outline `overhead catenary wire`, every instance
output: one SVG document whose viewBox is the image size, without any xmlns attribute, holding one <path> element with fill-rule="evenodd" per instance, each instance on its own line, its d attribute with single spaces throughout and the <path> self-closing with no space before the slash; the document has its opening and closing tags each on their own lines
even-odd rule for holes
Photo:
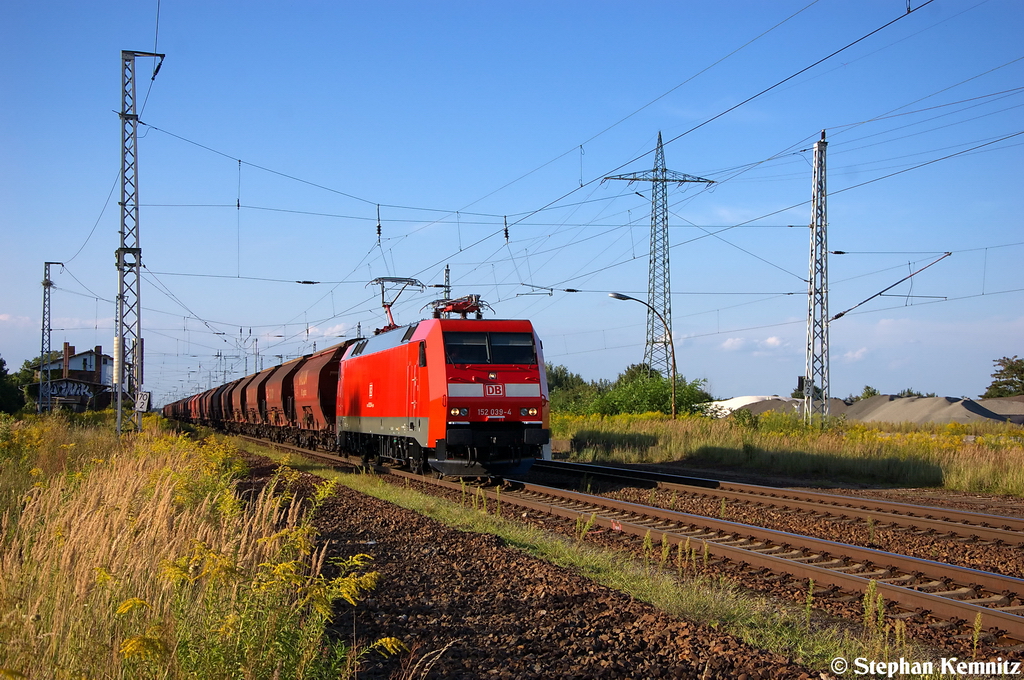
<svg viewBox="0 0 1024 680">
<path fill-rule="evenodd" d="M 838 319 L 857 308 L 865 304 L 871 300 L 884 294 L 901 283 L 910 279 L 919 273 L 932 266 L 942 260 L 952 255 L 952 252 L 947 252 L 934 261 L 903 278 L 898 281 L 850 308 L 831 317 L 830 322 Z"/>
<path fill-rule="evenodd" d="M 506 263 L 510 262 L 515 266 L 515 256 L 512 252 L 514 248 L 508 246 L 514 246 L 515 241 L 509 242 L 507 240 L 506 244 L 507 253 L 508 257 L 503 259 Z M 330 282 L 326 282 L 334 285 L 338 285 L 342 283 L 348 283 L 347 281 L 337 282 L 332 281 Z M 515 253 L 519 253 L 521 251 L 519 249 L 515 249 Z M 531 248 L 530 253 L 532 257 L 533 251 Z M 284 282 L 287 281 L 283 279 L 280 281 Z M 458 222 L 458 216 L 455 221 Z M 730 228 L 736 228 L 735 226 Z M 462 249 L 460 246 L 460 252 Z M 388 262 L 385 260 L 385 264 Z M 744 226 L 749 226 L 747 225 L 741 225 Z M 383 255 L 383 252 L 380 254 Z"/>
<path fill-rule="evenodd" d="M 735 225 L 738 226 L 745 226 L 743 225 Z M 533 211 L 534 213 L 537 211 Z M 735 227 L 736 226 L 732 227 L 735 228 Z"/>
</svg>

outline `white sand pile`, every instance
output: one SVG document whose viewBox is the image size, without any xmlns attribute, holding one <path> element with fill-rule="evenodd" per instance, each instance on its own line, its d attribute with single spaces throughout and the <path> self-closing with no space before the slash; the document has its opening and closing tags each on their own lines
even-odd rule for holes
<svg viewBox="0 0 1024 680">
<path fill-rule="evenodd" d="M 763 412 L 766 409 L 755 410 L 755 406 L 764 402 L 772 402 L 777 406 L 787 405 L 791 402 L 796 403 L 796 399 L 781 398 L 777 395 L 769 396 L 742 396 L 729 399 L 711 402 L 712 412 L 719 417 L 724 417 L 739 409 L 746 408 L 755 413 Z M 792 410 L 796 406 L 787 406 Z"/>
</svg>

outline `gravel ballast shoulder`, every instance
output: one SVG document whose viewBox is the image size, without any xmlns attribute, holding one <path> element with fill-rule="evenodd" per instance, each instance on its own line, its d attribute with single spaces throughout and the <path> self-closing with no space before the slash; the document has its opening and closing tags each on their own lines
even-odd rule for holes
<svg viewBox="0 0 1024 680">
<path fill-rule="evenodd" d="M 373 568 L 382 574 L 381 585 L 355 608 L 344 606 L 336 621 L 336 634 L 365 644 L 389 635 L 400 638 L 415 651 L 412 656 L 385 658 L 371 652 L 358 673 L 365 680 L 394 677 L 429 652 L 441 652 L 428 674 L 415 677 L 446 678 L 729 678 L 752 680 L 759 678 L 817 678 L 821 675 L 773 653 L 758 650 L 711 627 L 674 619 L 653 607 L 566 570 L 524 554 L 493 536 L 461 532 L 412 512 L 343 487 L 319 510 L 316 521 L 322 540 L 330 541 L 330 557 L 345 557 L 363 552 L 374 557 Z"/>
</svg>

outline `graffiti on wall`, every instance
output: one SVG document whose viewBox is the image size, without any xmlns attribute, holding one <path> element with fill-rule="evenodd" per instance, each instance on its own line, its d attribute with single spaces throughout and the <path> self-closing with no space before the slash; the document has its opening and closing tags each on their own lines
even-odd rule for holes
<svg viewBox="0 0 1024 680">
<path fill-rule="evenodd" d="M 49 383 L 42 383 L 40 393 L 41 398 L 60 398 L 83 397 L 91 399 L 95 393 L 105 391 L 105 387 L 80 382 L 60 380 Z"/>
</svg>

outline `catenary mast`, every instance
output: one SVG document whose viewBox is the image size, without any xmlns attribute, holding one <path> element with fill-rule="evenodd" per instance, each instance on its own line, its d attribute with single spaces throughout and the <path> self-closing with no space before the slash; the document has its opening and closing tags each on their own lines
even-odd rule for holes
<svg viewBox="0 0 1024 680">
<path fill-rule="evenodd" d="M 826 149 L 825 132 L 821 131 L 821 140 L 814 144 L 812 211 L 810 229 L 810 253 L 809 268 L 806 364 L 803 385 L 803 410 L 805 422 L 811 422 L 814 414 L 824 417 L 829 415 L 829 323 L 828 300 L 827 203 L 826 180 Z"/>
<path fill-rule="evenodd" d="M 140 285 L 141 281 L 142 253 L 139 234 L 137 144 L 137 131 L 135 57 L 156 57 L 160 59 L 152 77 L 155 77 L 165 55 L 147 52 L 122 51 L 122 106 L 120 115 L 122 139 L 122 161 L 120 247 L 115 251 L 118 276 L 114 348 L 114 387 L 116 406 L 117 432 L 122 433 L 123 406 L 126 401 L 132 406 L 132 430 L 141 430 L 141 413 L 149 407 L 142 395 L 144 356 L 141 323 Z"/>
<path fill-rule="evenodd" d="M 63 264 L 59 262 L 44 262 L 43 294 L 41 346 L 39 373 L 39 391 L 37 397 L 37 413 L 52 410 L 52 392 L 51 371 L 47 370 L 44 378 L 43 371 L 43 366 L 50 362 L 52 327 L 51 329 L 51 290 L 53 285 L 50 275 L 50 266 Z"/>
</svg>

